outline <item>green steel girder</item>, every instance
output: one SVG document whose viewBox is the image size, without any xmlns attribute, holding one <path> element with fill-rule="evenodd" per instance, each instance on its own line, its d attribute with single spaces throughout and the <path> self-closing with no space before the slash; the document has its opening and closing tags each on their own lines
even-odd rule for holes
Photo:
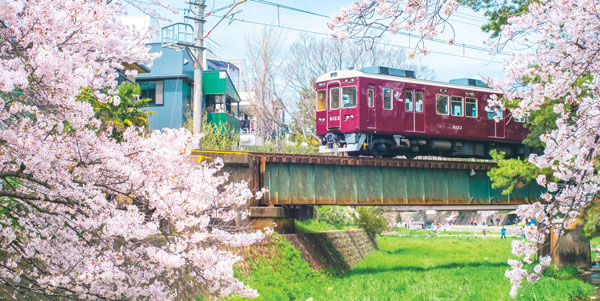
<svg viewBox="0 0 600 301">
<path fill-rule="evenodd" d="M 539 199 L 542 189 L 539 185 L 533 184 L 515 190 L 509 195 L 502 195 L 500 189 L 492 189 L 490 180 L 484 170 L 424 168 L 411 168 L 341 165 L 309 164 L 266 162 L 264 173 L 264 187 L 268 189 L 263 202 L 268 204 L 287 205 L 515 205 L 532 203 Z"/>
</svg>

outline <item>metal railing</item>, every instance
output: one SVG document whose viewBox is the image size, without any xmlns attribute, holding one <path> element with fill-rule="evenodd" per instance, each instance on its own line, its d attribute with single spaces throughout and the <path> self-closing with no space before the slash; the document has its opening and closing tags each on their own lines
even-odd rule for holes
<svg viewBox="0 0 600 301">
<path fill-rule="evenodd" d="M 235 87 L 238 92 L 247 91 L 251 90 L 248 88 L 250 87 L 249 82 L 249 78 L 245 77 L 237 77 L 233 82 L 233 83 Z"/>
</svg>

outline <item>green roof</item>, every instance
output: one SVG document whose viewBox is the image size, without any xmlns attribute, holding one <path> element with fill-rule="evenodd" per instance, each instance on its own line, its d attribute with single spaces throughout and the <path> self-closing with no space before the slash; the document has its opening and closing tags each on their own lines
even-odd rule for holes
<svg viewBox="0 0 600 301">
<path fill-rule="evenodd" d="M 235 102 L 240 102 L 240 98 L 229 76 L 226 71 L 204 71 L 202 79 L 203 81 L 203 94 L 208 95 L 222 95 L 224 94 L 232 98 Z"/>
</svg>

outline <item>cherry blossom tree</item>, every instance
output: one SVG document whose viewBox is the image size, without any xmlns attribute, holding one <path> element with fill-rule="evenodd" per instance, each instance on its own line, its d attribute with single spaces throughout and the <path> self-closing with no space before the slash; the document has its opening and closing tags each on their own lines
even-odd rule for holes
<svg viewBox="0 0 600 301">
<path fill-rule="evenodd" d="M 89 103 L 77 100 L 82 89 L 92 89 L 99 100 L 118 105 L 120 100 L 115 92 L 117 69 L 122 69 L 122 63 L 150 62 L 154 56 L 144 45 L 145 36 L 119 23 L 115 17 L 132 1 L 84 0 L 0 0 L 0 136 L 0 184 L 0 284 L 18 296 L 71 297 L 85 299 L 142 299 L 161 300 L 174 298 L 178 293 L 171 284 L 178 278 L 193 279 L 209 293 L 224 297 L 232 293 L 248 297 L 257 296 L 255 291 L 234 278 L 232 266 L 240 258 L 221 247 L 247 245 L 262 237 L 261 233 L 241 233 L 233 222 L 247 201 L 255 196 L 244 183 L 226 184 L 227 177 L 216 174 L 221 164 L 195 164 L 189 154 L 199 140 L 185 130 L 167 130 L 142 136 L 133 127 L 126 130 L 121 141 L 111 139 L 111 129 L 104 130 Z M 144 1 L 136 4 L 145 7 Z"/>
<path fill-rule="evenodd" d="M 550 105 L 558 116 L 556 122 L 556 128 L 539 137 L 545 145 L 544 154 L 530 156 L 529 161 L 541 169 L 546 168 L 552 170 L 552 176 L 539 175 L 537 179 L 538 184 L 546 187 L 547 191 L 541 197 L 544 202 L 521 208 L 518 213 L 523 218 L 535 218 L 541 226 L 528 231 L 527 236 L 532 242 L 542 243 L 551 230 L 560 234 L 569 227 L 585 208 L 596 198 L 599 191 L 598 156 L 600 120 L 599 102 L 600 74 L 600 38 L 597 34 L 600 23 L 597 1 L 541 1 L 530 4 L 526 13 L 509 18 L 508 24 L 503 26 L 501 33 L 505 38 L 529 46 L 528 50 L 516 53 L 506 62 L 505 79 L 492 84 L 503 90 L 505 100 L 498 104 L 508 106 L 516 117 L 523 117 L 543 109 Z M 525 270 L 517 265 L 512 265 L 514 270 L 506 272 L 514 286 L 511 292 L 514 296 L 522 278 L 533 281 L 539 278 L 541 269 L 536 266 L 533 270 Z M 535 250 L 530 242 L 513 246 L 513 253 L 523 253 L 525 261 Z M 540 263 L 549 263 L 548 258 Z"/>
<path fill-rule="evenodd" d="M 583 0 L 544 0 L 530 2 L 526 10 L 517 10 L 501 28 L 496 45 L 519 44 L 522 51 L 515 52 L 505 62 L 505 79 L 489 83 L 503 92 L 503 98 L 494 97 L 489 100 L 489 108 L 510 108 L 514 117 L 526 117 L 550 106 L 557 115 L 556 128 L 549 130 L 539 138 L 545 146 L 543 155 L 530 155 L 529 161 L 539 168 L 551 170 L 551 177 L 539 175 L 536 181 L 548 191 L 540 196 L 542 201 L 529 206 L 520 207 L 517 212 L 522 219 L 535 218 L 540 226 L 526 229 L 527 241 L 513 241 L 513 253 L 519 258 L 508 261 L 512 268 L 505 273 L 512 283 L 511 296 L 516 296 L 524 280 L 535 282 L 550 262 L 550 257 L 543 257 L 534 262 L 538 244 L 544 244 L 551 230 L 561 234 L 597 196 L 600 189 L 600 179 L 598 162 L 600 149 L 600 58 L 600 8 L 597 1 Z M 329 25 L 334 31 L 332 36 L 342 39 L 370 37 L 368 33 L 375 32 L 375 38 L 387 31 L 394 33 L 400 28 L 421 33 L 422 39 L 416 50 L 426 54 L 425 41 L 447 28 L 449 15 L 457 8 L 453 1 L 410 0 L 406 1 L 388 0 L 360 0 L 334 15 Z"/>
</svg>

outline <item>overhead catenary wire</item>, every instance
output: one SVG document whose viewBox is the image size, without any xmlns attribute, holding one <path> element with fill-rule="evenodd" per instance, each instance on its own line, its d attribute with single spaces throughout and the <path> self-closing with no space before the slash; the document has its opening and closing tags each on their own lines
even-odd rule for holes
<svg viewBox="0 0 600 301">
<path fill-rule="evenodd" d="M 308 30 L 297 28 L 279 25 L 247 20 L 238 18 L 232 18 L 232 20 L 244 23 L 277 28 L 305 33 L 310 34 L 322 36 L 328 36 L 328 34 L 326 33 Z M 441 51 L 435 51 L 433 50 L 428 52 L 432 53 L 449 56 L 463 58 L 480 61 L 491 63 L 502 64 L 502 62 L 497 61 L 489 59 L 473 57 L 471 56 L 455 54 Z M 385 46 L 407 49 L 413 49 L 410 47 L 388 43 L 377 42 L 374 44 Z M 222 16 L 213 14 L 212 17 L 224 17 Z"/>
<path fill-rule="evenodd" d="M 265 0 L 248 0 L 251 2 L 287 9 L 293 11 L 312 15 L 324 18 L 330 19 L 330 16 L 323 14 L 307 10 L 284 5 Z M 450 43 L 450 41 L 437 38 L 432 38 L 427 40 L 447 45 L 453 47 L 459 47 L 464 49 L 468 49 L 481 51 L 490 52 L 490 49 L 485 47 L 477 46 L 465 43 L 455 43 L 457 42 Z M 398 31 L 398 35 L 408 36 L 408 37 L 420 39 L 423 36 L 416 34 L 402 31 Z M 494 54 L 509 55 L 509 53 L 502 51 L 495 51 Z M 457 22 L 481 27 L 482 25 L 478 25 L 461 21 L 454 20 Z"/>
<path fill-rule="evenodd" d="M 298 12 L 312 15 L 325 18 L 330 18 L 330 16 L 323 14 L 315 12 L 280 4 L 265 0 L 248 0 L 252 2 L 278 7 L 276 8 L 282 8 Z M 484 19 L 476 19 L 476 16 L 472 16 L 465 14 L 460 14 L 456 13 L 454 17 L 462 18 L 468 21 L 475 22 L 488 22 Z M 480 27 L 484 24 L 475 24 L 463 21 L 455 20 L 454 21 L 459 23 Z"/>
</svg>

